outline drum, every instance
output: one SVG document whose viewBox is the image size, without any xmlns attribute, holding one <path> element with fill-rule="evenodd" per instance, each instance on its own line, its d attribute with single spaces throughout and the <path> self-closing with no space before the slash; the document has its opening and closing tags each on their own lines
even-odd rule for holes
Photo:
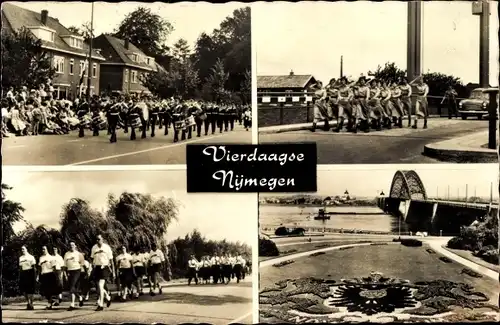
<svg viewBox="0 0 500 325">
<path fill-rule="evenodd" d="M 186 119 L 186 124 L 189 126 L 195 126 L 196 124 L 195 119 L 193 115 L 192 115 Z"/>
<path fill-rule="evenodd" d="M 132 115 L 131 117 L 130 115 L 129 125 L 130 127 L 137 128 L 141 126 L 142 125 L 141 120 L 139 116 L 136 116 Z"/>
<path fill-rule="evenodd" d="M 174 124 L 174 126 L 176 130 L 180 130 L 185 128 L 185 121 L 183 120 L 179 120 L 181 121 L 176 121 Z"/>
</svg>

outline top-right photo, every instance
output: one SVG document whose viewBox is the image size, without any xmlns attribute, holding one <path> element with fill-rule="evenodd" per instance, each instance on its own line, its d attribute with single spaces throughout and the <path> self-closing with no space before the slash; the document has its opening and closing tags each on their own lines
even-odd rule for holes
<svg viewBox="0 0 500 325">
<path fill-rule="evenodd" d="M 252 7 L 252 45 L 256 54 L 259 143 L 268 144 L 313 142 L 317 144 L 318 164 L 479 163 L 497 163 L 498 134 L 499 78 L 498 1 L 480 1 L 340 2 L 259 3 Z"/>
</svg>

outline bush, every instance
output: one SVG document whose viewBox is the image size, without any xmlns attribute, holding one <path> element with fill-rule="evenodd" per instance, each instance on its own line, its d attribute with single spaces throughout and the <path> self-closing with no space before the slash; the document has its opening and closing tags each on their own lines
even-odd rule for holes
<svg viewBox="0 0 500 325">
<path fill-rule="evenodd" d="M 267 256 L 265 257 L 274 256 L 279 256 L 279 251 L 275 243 L 272 241 L 268 239 L 263 238 L 259 238 L 259 256 Z"/>
<path fill-rule="evenodd" d="M 402 245 L 409 247 L 421 247 L 423 245 L 422 242 L 422 241 L 415 239 L 401 239 L 400 241 Z"/>
</svg>

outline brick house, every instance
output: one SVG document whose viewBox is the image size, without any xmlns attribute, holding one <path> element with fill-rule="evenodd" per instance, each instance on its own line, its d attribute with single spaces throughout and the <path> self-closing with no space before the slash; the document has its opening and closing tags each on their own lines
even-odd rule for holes
<svg viewBox="0 0 500 325">
<path fill-rule="evenodd" d="M 295 75 L 292 70 L 288 75 L 266 76 L 258 76 L 257 81 L 258 103 L 266 105 L 274 105 L 278 103 L 278 98 L 285 97 L 288 104 L 292 103 L 294 98 L 293 97 L 298 97 L 297 93 L 302 93 L 307 92 L 308 87 L 316 82 L 316 79 L 311 75 Z M 291 96 L 293 92 L 295 95 Z M 268 95 L 265 93 L 271 93 Z"/>
<path fill-rule="evenodd" d="M 104 57 L 107 60 L 101 64 L 101 69 L 100 88 L 102 92 L 111 92 L 118 91 L 125 94 L 142 93 L 151 93 L 141 82 L 143 75 L 157 71 L 162 68 L 156 63 L 154 58 L 148 56 L 127 40 L 122 40 L 107 34 L 103 34 L 93 40 L 94 46 L 101 49 L 101 53 Z"/>
<path fill-rule="evenodd" d="M 99 94 L 100 76 L 100 64 L 105 60 L 98 50 L 92 52 L 90 70 L 88 65 L 89 48 L 82 37 L 71 32 L 59 22 L 57 18 L 50 17 L 47 10 L 43 10 L 39 13 L 16 6 L 8 3 L 3 3 L 1 12 L 2 32 L 14 32 L 24 27 L 30 30 L 35 37 L 42 40 L 42 48 L 46 50 L 53 62 L 56 72 L 52 80 L 52 84 L 54 88 L 54 97 L 58 99 L 73 99 L 79 95 L 85 95 L 87 90 L 87 83 L 90 77 L 91 87 L 91 94 Z M 83 81 L 81 85 L 79 81 Z"/>
</svg>

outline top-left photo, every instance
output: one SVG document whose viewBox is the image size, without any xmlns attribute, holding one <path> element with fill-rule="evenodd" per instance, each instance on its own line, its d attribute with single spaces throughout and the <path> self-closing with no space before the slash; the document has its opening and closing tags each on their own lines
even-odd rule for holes
<svg viewBox="0 0 500 325">
<path fill-rule="evenodd" d="M 116 165 L 186 164 L 186 144 L 197 143 L 252 144 L 251 12 L 250 7 L 234 2 L 216 5 L 208 3 L 149 3 L 127 2 L 114 3 L 96 2 L 3 2 L 1 6 L 1 56 L 2 164 L 7 165 Z"/>
</svg>

